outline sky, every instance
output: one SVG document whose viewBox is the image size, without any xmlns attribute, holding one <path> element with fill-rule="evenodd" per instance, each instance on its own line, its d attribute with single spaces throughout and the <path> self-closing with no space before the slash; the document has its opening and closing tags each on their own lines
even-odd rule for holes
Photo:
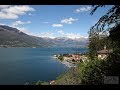
<svg viewBox="0 0 120 90">
<path fill-rule="evenodd" d="M 49 38 L 61 37 L 78 38 L 83 37 L 87 38 L 88 36 L 88 31 L 89 31 L 91 26 L 92 26 L 98 21 L 100 17 L 106 13 L 112 6 L 113 5 L 106 5 L 105 7 L 99 8 L 91 17 L 90 13 L 93 7 L 90 5 L 0 5 L 0 25 L 6 25 L 14 27 L 18 29 L 23 32 L 28 33 L 26 34 L 42 37 L 51 37 Z"/>
</svg>

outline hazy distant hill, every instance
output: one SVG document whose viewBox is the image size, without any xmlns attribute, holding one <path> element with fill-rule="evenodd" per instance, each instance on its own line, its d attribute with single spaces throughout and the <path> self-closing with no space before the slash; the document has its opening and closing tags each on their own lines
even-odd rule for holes
<svg viewBox="0 0 120 90">
<path fill-rule="evenodd" d="M 53 39 L 49 38 L 44 38 L 46 42 L 47 41 L 49 43 L 53 43 L 53 46 L 68 47 L 87 47 L 88 42 L 88 38 L 79 38 L 73 39 L 65 37 L 58 37 Z"/>
<path fill-rule="evenodd" d="M 68 47 L 86 47 L 88 42 L 88 39 L 87 38 L 83 38 L 73 39 L 65 37 L 58 37 L 53 39 L 51 38 L 43 37 L 45 38 L 33 36 L 26 34 L 15 28 L 8 26 L 4 25 L 0 25 L 0 47 L 46 47 L 50 46 L 48 47 L 53 46 Z"/>
</svg>

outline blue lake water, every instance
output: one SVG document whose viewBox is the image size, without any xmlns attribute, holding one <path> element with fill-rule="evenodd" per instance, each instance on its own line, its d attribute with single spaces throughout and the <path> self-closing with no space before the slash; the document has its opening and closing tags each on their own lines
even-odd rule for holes
<svg viewBox="0 0 120 90">
<path fill-rule="evenodd" d="M 58 61 L 53 58 L 53 55 L 56 54 L 72 53 L 79 52 L 86 52 L 87 50 L 88 49 L 74 48 L 65 48 L 56 47 L 52 48 L 0 48 L 0 85 L 23 85 L 27 82 L 31 82 L 30 83 L 38 81 L 38 80 L 45 81 L 53 80 L 61 74 L 65 72 L 65 71 L 69 69 L 69 68 L 64 65 Z"/>
</svg>

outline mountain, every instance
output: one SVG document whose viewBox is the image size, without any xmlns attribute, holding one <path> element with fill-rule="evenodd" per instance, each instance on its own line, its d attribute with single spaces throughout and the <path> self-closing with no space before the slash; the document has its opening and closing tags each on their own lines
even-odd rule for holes
<svg viewBox="0 0 120 90">
<path fill-rule="evenodd" d="M 4 25 L 0 25 L 0 47 L 43 47 L 52 46 L 50 44 L 45 41 L 44 40 L 43 38 L 32 36 L 26 34 L 15 28 L 8 26 Z"/>
<path fill-rule="evenodd" d="M 43 39 L 49 43 L 52 43 L 54 45 L 52 46 L 66 47 L 87 47 L 88 42 L 88 38 L 84 38 L 80 37 L 82 38 L 77 38 L 73 39 L 66 37 L 58 37 L 53 39 L 51 38 L 45 38 Z"/>
<path fill-rule="evenodd" d="M 8 26 L 4 25 L 0 25 L 0 47 L 53 47 L 51 46 L 55 47 L 53 46 L 66 47 L 86 47 L 88 42 L 88 39 L 86 38 L 81 38 L 83 37 L 79 38 L 73 39 L 65 37 L 50 38 L 48 37 L 39 37 L 33 36 L 26 34 L 23 32 L 15 28 Z"/>
</svg>

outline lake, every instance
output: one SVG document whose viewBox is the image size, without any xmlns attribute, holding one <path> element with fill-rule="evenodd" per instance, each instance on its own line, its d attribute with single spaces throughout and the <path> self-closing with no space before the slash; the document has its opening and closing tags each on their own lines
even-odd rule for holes
<svg viewBox="0 0 120 90">
<path fill-rule="evenodd" d="M 57 60 L 53 58 L 53 55 L 58 54 L 70 53 L 81 52 L 86 52 L 87 50 L 88 49 L 75 48 L 71 48 L 53 47 L 49 47 L 47 48 L 0 48 L 0 85 L 23 85 L 27 82 L 34 83 L 32 82 L 37 82 L 38 80 L 45 81 L 53 80 L 61 74 L 65 72 L 65 71 L 69 69 L 68 67 L 61 63 Z"/>
</svg>

